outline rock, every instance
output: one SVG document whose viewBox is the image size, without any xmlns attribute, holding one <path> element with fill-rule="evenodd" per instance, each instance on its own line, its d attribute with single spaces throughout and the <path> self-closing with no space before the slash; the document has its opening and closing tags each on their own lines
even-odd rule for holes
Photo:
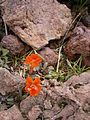
<svg viewBox="0 0 90 120">
<path fill-rule="evenodd" d="M 31 120 L 35 120 L 40 116 L 38 115 L 42 114 L 42 112 L 38 105 L 37 105 L 33 107 L 32 108 L 29 112 L 28 115 L 28 119 Z"/>
<path fill-rule="evenodd" d="M 88 27 L 90 28 L 90 15 L 86 15 L 88 16 L 84 16 L 82 19 L 83 24 Z"/>
<path fill-rule="evenodd" d="M 45 100 L 44 103 L 44 108 L 50 110 L 52 108 L 52 104 L 51 104 L 50 100 Z"/>
<path fill-rule="evenodd" d="M 45 98 L 45 94 L 39 94 L 38 96 L 34 97 L 29 96 L 25 99 L 22 101 L 21 101 L 20 105 L 20 109 L 22 112 L 23 113 L 28 113 L 32 108 L 32 107 L 36 105 L 43 106 L 43 103 Z"/>
<path fill-rule="evenodd" d="M 59 112 L 61 113 L 58 113 L 58 115 L 54 117 L 54 120 L 58 118 L 62 118 L 62 120 L 67 120 L 68 117 L 73 115 L 75 111 L 73 106 L 69 105 L 66 105 L 65 108 L 61 109 L 63 110 Z M 68 112 L 67 113 L 67 111 L 68 111 Z"/>
<path fill-rule="evenodd" d="M 3 13 L 3 18 L 5 22 L 14 32 L 14 33 L 20 37 L 22 41 L 23 41 L 34 48 L 34 49 L 38 49 L 46 45 L 51 40 L 60 39 L 60 37 L 64 35 L 65 32 L 71 23 L 72 19 L 70 9 L 66 7 L 66 5 L 58 3 L 58 1 L 56 0 L 32 0 L 14 0 L 14 2 L 11 1 L 13 0 L 4 0 L 6 1 L 1 4 L 2 15 Z"/>
<path fill-rule="evenodd" d="M 87 103 L 87 99 L 89 99 L 90 97 L 89 98 L 90 94 L 90 72 L 86 72 L 84 73 L 83 73 L 79 76 L 75 76 L 77 75 L 72 76 L 69 80 L 64 83 L 65 86 L 69 86 L 70 88 L 73 87 L 73 91 L 76 98 L 79 102 L 80 104 L 80 106 L 82 106 Z"/>
<path fill-rule="evenodd" d="M 17 109 L 17 105 L 16 107 L 15 105 L 13 106 L 7 110 L 1 111 L 0 114 L 0 120 L 24 120 L 18 108 Z"/>
<path fill-rule="evenodd" d="M 70 39 L 67 43 L 64 50 L 66 55 L 67 55 L 68 59 L 73 60 L 81 56 L 79 55 L 82 55 L 83 59 L 85 65 L 90 66 L 90 30 L 83 26 L 79 27 L 81 26 L 77 27 L 76 27 L 73 32 L 73 34 L 72 34 Z"/>
<path fill-rule="evenodd" d="M 7 110 L 7 106 L 4 102 L 3 104 L 0 104 L 0 111 L 2 111 Z M 0 102 L 1 102 L 1 101 L 0 100 Z"/>
<path fill-rule="evenodd" d="M 25 84 L 25 82 L 23 78 L 19 76 L 15 76 L 11 74 L 8 70 L 4 68 L 0 68 L 0 93 L 3 95 L 5 95 L 12 92 L 18 91 L 19 87 L 21 88 L 22 87 L 23 88 Z"/>
<path fill-rule="evenodd" d="M 64 84 L 66 86 L 74 86 L 72 87 L 77 88 L 86 84 L 90 84 L 90 72 L 85 72 L 79 75 L 80 76 L 75 75 L 70 78 L 69 77 L 69 81 L 68 79 Z"/>
<path fill-rule="evenodd" d="M 66 119 L 69 120 L 74 120 L 72 119 L 77 120 L 90 120 L 90 115 L 86 113 L 82 110 L 77 110 L 77 111 L 73 116 L 71 119 Z M 70 117 L 69 116 L 69 118 L 70 118 Z"/>
<path fill-rule="evenodd" d="M 5 35 L 1 41 L 1 45 L 7 49 L 14 55 L 18 55 L 19 53 L 19 55 L 24 53 L 30 48 L 28 46 L 23 44 L 22 41 L 18 40 L 20 39 L 13 35 L 7 35 L 6 37 Z"/>
<path fill-rule="evenodd" d="M 58 55 L 51 49 L 48 47 L 46 47 L 39 52 L 39 53 L 45 60 L 49 65 L 55 65 L 56 64 L 58 59 Z"/>
<path fill-rule="evenodd" d="M 44 119 L 47 119 L 48 117 L 48 120 L 55 120 L 56 115 L 61 112 L 61 110 L 59 106 L 55 104 L 53 108 L 50 110 L 45 110 L 43 114 L 44 115 Z"/>
</svg>

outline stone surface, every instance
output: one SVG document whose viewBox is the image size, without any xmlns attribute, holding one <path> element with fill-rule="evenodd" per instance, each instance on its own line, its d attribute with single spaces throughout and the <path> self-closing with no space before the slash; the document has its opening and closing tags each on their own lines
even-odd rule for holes
<svg viewBox="0 0 90 120">
<path fill-rule="evenodd" d="M 88 16 L 84 16 L 82 19 L 83 24 L 88 27 L 90 28 L 90 15 L 86 15 Z"/>
<path fill-rule="evenodd" d="M 67 55 L 68 59 L 73 60 L 81 56 L 79 55 L 82 55 L 83 59 L 85 65 L 90 66 L 90 30 L 83 26 L 78 26 L 80 27 L 76 27 L 73 32 L 73 34 L 72 34 L 70 39 L 67 43 L 64 50 L 66 55 Z"/>
<path fill-rule="evenodd" d="M 71 87 L 69 88 L 73 87 L 74 88 L 73 91 L 76 98 L 80 104 L 82 106 L 87 103 L 87 99 L 89 99 L 90 97 L 89 98 L 90 92 L 90 72 L 86 72 L 82 73 L 80 76 L 76 76 L 76 75 L 71 77 L 67 82 L 66 81 L 64 85 L 67 86 Z"/>
<path fill-rule="evenodd" d="M 42 114 L 42 112 L 39 106 L 37 105 L 33 107 L 32 108 L 28 113 L 28 119 L 31 120 L 35 120 L 40 116 L 38 115 Z"/>
<path fill-rule="evenodd" d="M 43 117 L 44 120 L 90 120 L 90 72 L 85 72 L 78 76 L 75 75 L 73 76 L 67 81 L 62 85 L 58 85 L 52 86 L 50 88 L 50 85 L 46 86 L 43 87 L 43 93 L 38 96 L 33 98 L 29 96 L 24 100 L 21 102 L 20 107 L 21 111 L 25 114 L 28 114 L 30 116 L 30 120 L 36 120 L 35 117 L 35 113 L 36 111 L 36 115 L 37 120 L 41 119 Z M 38 108 L 39 114 L 37 111 Z M 49 84 L 50 84 L 49 80 L 48 83 Z M 40 111 L 41 109 L 41 113 Z"/>
<path fill-rule="evenodd" d="M 2 95 L 6 95 L 8 93 L 14 92 L 19 90 L 19 87 L 24 87 L 25 82 L 23 78 L 19 76 L 15 76 L 11 74 L 8 70 L 4 68 L 0 68 L 0 92 Z"/>
<path fill-rule="evenodd" d="M 20 109 L 22 112 L 23 113 L 28 113 L 32 108 L 32 107 L 36 105 L 43 106 L 44 100 L 45 99 L 45 95 L 43 94 L 39 94 L 38 96 L 34 97 L 29 96 L 20 103 Z"/>
<path fill-rule="evenodd" d="M 5 22 L 14 32 L 16 34 L 26 43 L 36 49 L 38 49 L 46 45 L 46 43 L 47 45 L 49 40 L 58 39 L 63 35 L 69 26 L 72 20 L 70 9 L 66 7 L 66 5 L 58 3 L 57 0 L 22 0 L 13 0 L 15 1 L 9 0 L 5 0 L 1 5 L 2 10 L 3 18 Z"/>
<path fill-rule="evenodd" d="M 1 45 L 10 51 L 13 55 L 17 55 L 25 53 L 29 48 L 28 46 L 23 44 L 22 41 L 18 40 L 20 39 L 13 35 L 7 35 L 6 37 L 5 35 L 1 41 Z"/>
<path fill-rule="evenodd" d="M 55 65 L 56 64 L 58 59 L 58 55 L 51 49 L 48 47 L 46 47 L 39 52 L 39 53 L 45 60 L 49 65 Z"/>
<path fill-rule="evenodd" d="M 7 110 L 1 111 L 0 114 L 0 120 L 24 120 L 18 108 L 17 109 L 17 105 L 16 107 L 15 105 L 13 106 Z"/>
</svg>

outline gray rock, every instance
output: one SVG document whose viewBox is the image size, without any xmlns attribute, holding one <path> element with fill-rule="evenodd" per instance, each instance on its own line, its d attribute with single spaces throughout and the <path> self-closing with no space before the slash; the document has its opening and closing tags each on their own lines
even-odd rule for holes
<svg viewBox="0 0 90 120">
<path fill-rule="evenodd" d="M 14 2 L 11 1 L 13 0 L 7 0 L 1 4 L 1 5 L 2 10 L 3 18 L 5 22 L 14 32 L 16 34 L 26 43 L 36 49 L 38 49 L 48 44 L 49 40 L 58 39 L 62 36 L 63 36 L 65 32 L 69 26 L 72 20 L 70 9 L 66 7 L 66 5 L 58 3 L 57 0 L 22 0 L 14 0 Z"/>
<path fill-rule="evenodd" d="M 24 120 L 18 108 L 17 109 L 17 105 L 16 107 L 15 105 L 13 106 L 7 110 L 1 111 L 0 114 L 0 120 Z"/>
<path fill-rule="evenodd" d="M 25 82 L 23 78 L 19 76 L 15 76 L 11 74 L 8 70 L 4 68 L 0 68 L 0 93 L 3 95 L 5 95 L 9 93 L 14 92 L 20 89 L 18 88 L 21 87 L 23 88 L 25 84 Z"/>
</svg>

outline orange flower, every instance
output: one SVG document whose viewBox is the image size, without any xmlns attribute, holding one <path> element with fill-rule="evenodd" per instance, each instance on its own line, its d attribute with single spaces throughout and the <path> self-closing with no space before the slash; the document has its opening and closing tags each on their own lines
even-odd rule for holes
<svg viewBox="0 0 90 120">
<path fill-rule="evenodd" d="M 31 65 L 31 67 L 32 69 L 39 66 L 39 65 L 42 61 L 41 57 L 40 57 L 36 54 L 33 54 L 29 55 L 26 57 L 25 64 L 30 65 Z"/>
<path fill-rule="evenodd" d="M 40 82 L 41 84 L 41 81 L 39 77 L 36 77 L 35 80 L 32 80 L 32 78 L 28 76 L 26 79 L 26 87 L 25 88 L 26 92 L 29 92 L 31 96 L 37 96 L 41 90 L 42 88 Z"/>
</svg>

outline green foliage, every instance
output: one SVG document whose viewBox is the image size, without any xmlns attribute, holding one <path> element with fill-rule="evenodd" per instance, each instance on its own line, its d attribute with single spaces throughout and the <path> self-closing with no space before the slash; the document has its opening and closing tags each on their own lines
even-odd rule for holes
<svg viewBox="0 0 90 120">
<path fill-rule="evenodd" d="M 71 63 L 68 59 L 66 60 L 67 64 L 67 74 L 66 79 L 67 79 L 73 75 L 77 75 L 81 74 L 81 73 L 86 71 L 89 70 L 90 70 L 90 67 L 82 66 L 82 55 L 79 59 L 73 62 L 71 60 Z"/>
<path fill-rule="evenodd" d="M 0 67 L 10 68 L 8 67 L 9 59 L 9 51 L 6 49 L 0 46 Z"/>
<path fill-rule="evenodd" d="M 73 62 L 68 60 L 69 59 L 66 59 L 64 55 L 62 55 L 62 59 L 61 57 L 59 72 L 58 73 L 54 70 L 56 69 L 54 69 L 50 71 L 49 72 L 45 77 L 45 78 L 52 79 L 57 79 L 63 82 L 67 80 L 72 76 L 74 75 L 78 75 L 88 70 L 90 70 L 90 67 L 82 66 L 82 60 L 83 60 L 81 55 L 80 58 L 78 60 L 74 61 Z"/>
</svg>

